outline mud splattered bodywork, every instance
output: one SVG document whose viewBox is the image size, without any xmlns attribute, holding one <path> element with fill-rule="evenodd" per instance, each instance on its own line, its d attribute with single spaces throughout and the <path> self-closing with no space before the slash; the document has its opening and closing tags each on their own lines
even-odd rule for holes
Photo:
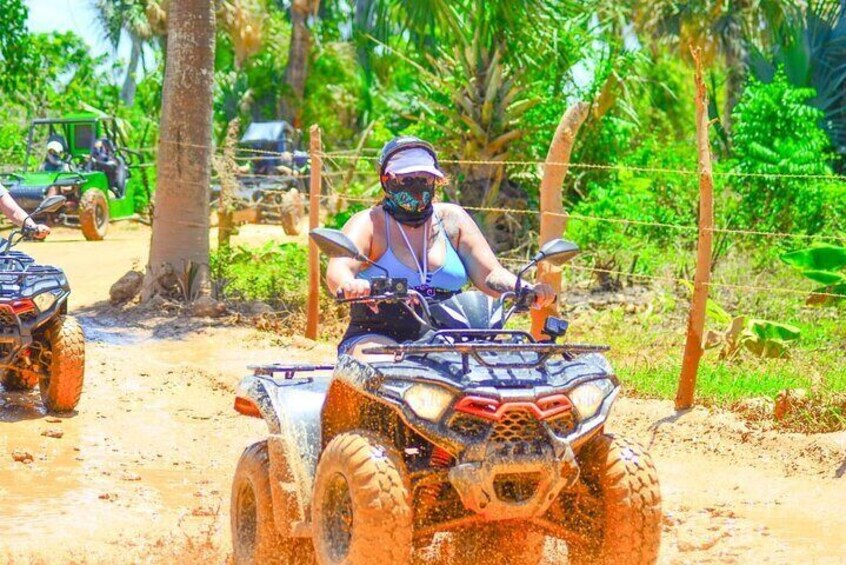
<svg viewBox="0 0 846 565">
<path fill-rule="evenodd" d="M 268 425 L 274 498 L 285 511 L 278 513 L 277 526 L 288 532 L 304 527 L 319 452 L 338 434 L 362 429 L 390 439 L 400 452 L 411 475 L 416 508 L 415 523 L 420 532 L 451 527 L 469 520 L 529 519 L 542 516 L 559 493 L 572 487 L 580 476 L 576 455 L 581 446 L 599 432 L 618 391 L 618 382 L 605 358 L 598 354 L 543 359 L 539 353 L 516 350 L 512 352 L 487 354 L 484 363 L 464 360 L 459 353 L 403 354 L 394 360 L 366 364 L 342 354 L 331 377 L 302 373 L 282 381 L 261 374 L 244 379 L 241 394 L 254 401 Z M 597 397 L 592 413 L 584 414 L 570 396 L 586 384 Z M 443 404 L 432 408 L 428 395 Z"/>
</svg>

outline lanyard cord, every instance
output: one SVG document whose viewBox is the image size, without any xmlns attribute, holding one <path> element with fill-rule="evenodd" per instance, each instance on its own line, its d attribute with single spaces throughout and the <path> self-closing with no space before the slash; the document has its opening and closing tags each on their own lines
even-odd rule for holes
<svg viewBox="0 0 846 565">
<path fill-rule="evenodd" d="M 397 221 L 397 225 L 405 243 L 415 262 L 422 285 L 428 284 L 428 240 L 429 236 L 428 227 L 428 223 L 424 224 L 424 233 L 422 261 L 419 260 L 413 247 L 401 224 Z"/>
</svg>

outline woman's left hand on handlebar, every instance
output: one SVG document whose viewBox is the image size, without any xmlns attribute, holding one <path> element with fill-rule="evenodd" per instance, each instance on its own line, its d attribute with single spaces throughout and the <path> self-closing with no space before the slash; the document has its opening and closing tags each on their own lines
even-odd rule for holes
<svg viewBox="0 0 846 565">
<path fill-rule="evenodd" d="M 541 283 L 535 285 L 532 289 L 534 296 L 532 307 L 536 309 L 540 309 L 551 305 L 555 301 L 556 295 L 552 287 L 549 284 Z"/>
<path fill-rule="evenodd" d="M 51 230 L 49 226 L 42 224 L 36 224 L 34 228 L 33 236 L 35 239 L 42 240 L 46 238 L 51 232 Z"/>
</svg>

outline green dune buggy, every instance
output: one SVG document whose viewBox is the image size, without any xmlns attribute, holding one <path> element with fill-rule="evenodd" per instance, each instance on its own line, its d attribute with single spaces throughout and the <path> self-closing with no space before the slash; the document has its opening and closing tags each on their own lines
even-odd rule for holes
<svg viewBox="0 0 846 565">
<path fill-rule="evenodd" d="M 49 196 L 60 195 L 66 197 L 66 205 L 50 217 L 51 223 L 81 228 L 86 240 L 102 240 L 106 235 L 110 221 L 130 219 L 138 219 L 148 211 L 151 192 L 149 182 L 144 172 L 145 164 L 141 153 L 126 148 L 126 140 L 115 119 L 91 114 L 75 114 L 56 119 L 36 119 L 31 122 L 27 143 L 26 157 L 21 172 L 3 173 L 0 181 L 27 212 L 34 210 Z"/>
</svg>

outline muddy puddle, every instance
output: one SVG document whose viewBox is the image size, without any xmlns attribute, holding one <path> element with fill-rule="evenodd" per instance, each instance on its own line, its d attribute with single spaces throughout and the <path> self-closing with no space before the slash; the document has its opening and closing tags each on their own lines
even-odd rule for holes
<svg viewBox="0 0 846 565">
<path fill-rule="evenodd" d="M 44 415 L 37 394 L 0 393 L 0 563 L 225 563 L 230 549 L 228 523 L 230 482 L 241 450 L 267 433 L 262 422 L 233 412 L 233 391 L 248 365 L 275 362 L 325 362 L 335 357 L 331 346 L 280 346 L 268 336 L 245 328 L 193 325 L 171 320 L 118 321 L 102 314 L 95 305 L 106 298 L 108 285 L 145 257 L 149 231 L 119 228 L 114 243 L 76 241 L 77 233 L 64 234 L 65 242 L 33 246 L 44 260 L 65 265 L 74 289 L 72 307 L 81 318 L 86 336 L 86 382 L 78 413 L 60 419 Z M 712 563 L 846 563 L 846 433 L 833 438 L 842 448 L 840 456 L 813 457 L 815 442 L 831 442 L 832 437 L 775 436 L 763 442 L 730 415 L 724 428 L 712 426 L 712 413 L 675 418 L 669 402 L 622 399 L 609 426 L 650 446 L 661 478 L 665 515 L 660 564 Z M 547 563 L 564 563 L 561 553 L 549 553 Z"/>
</svg>

